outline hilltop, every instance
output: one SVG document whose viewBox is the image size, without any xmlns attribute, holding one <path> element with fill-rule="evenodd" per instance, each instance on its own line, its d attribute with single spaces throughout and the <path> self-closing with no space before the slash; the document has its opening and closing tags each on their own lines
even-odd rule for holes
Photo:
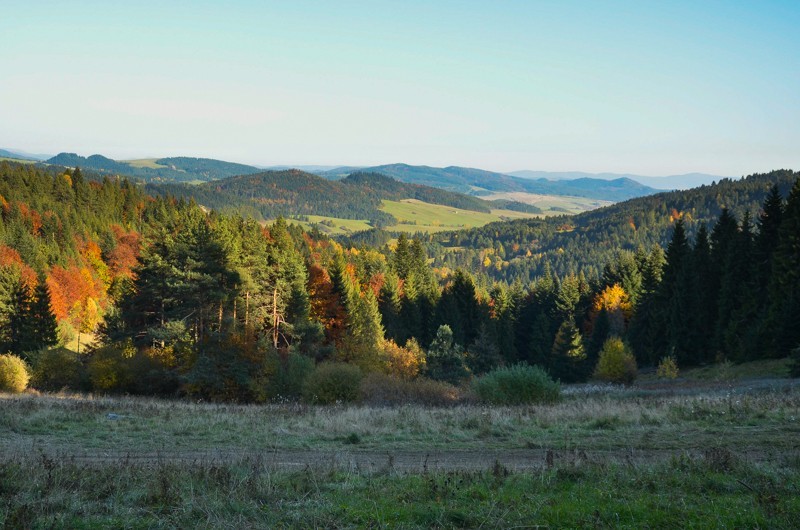
<svg viewBox="0 0 800 530">
<path fill-rule="evenodd" d="M 605 179 L 583 178 L 575 180 L 553 181 L 545 178 L 533 179 L 519 177 L 480 169 L 452 166 L 441 168 L 426 166 L 418 166 L 399 163 L 364 168 L 360 171 L 376 172 L 393 177 L 403 182 L 421 184 L 486 197 L 499 193 L 517 192 L 546 195 L 573 196 L 617 202 L 631 198 L 656 193 L 657 190 L 628 178 L 619 178 L 610 182 Z M 345 167 L 319 173 L 328 178 L 342 177 L 354 168 Z"/>
<path fill-rule="evenodd" d="M 45 161 L 47 164 L 58 165 L 66 167 L 88 169 L 99 172 L 137 177 L 149 182 L 204 182 L 239 175 L 257 172 L 261 169 L 252 166 L 212 159 L 188 157 L 173 157 L 119 161 L 97 154 L 85 157 L 72 153 L 61 153 Z"/>
<path fill-rule="evenodd" d="M 508 175 L 530 179 L 567 180 L 573 181 L 578 179 L 611 180 L 628 179 L 659 190 L 669 190 L 688 189 L 717 182 L 728 177 L 701 173 L 693 173 L 664 176 L 645 176 L 633 174 L 605 173 L 565 172 L 556 172 L 521 170 L 507 173 Z"/>
</svg>

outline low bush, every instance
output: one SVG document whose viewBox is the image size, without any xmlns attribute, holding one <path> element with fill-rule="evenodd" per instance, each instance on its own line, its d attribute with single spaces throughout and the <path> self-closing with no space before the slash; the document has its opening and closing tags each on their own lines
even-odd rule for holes
<svg viewBox="0 0 800 530">
<path fill-rule="evenodd" d="M 64 389 L 79 391 L 88 390 L 88 375 L 79 354 L 66 348 L 44 349 L 31 354 L 32 369 L 30 385 L 37 390 L 54 392 Z"/>
<path fill-rule="evenodd" d="M 356 366 L 343 363 L 323 362 L 316 367 L 309 375 L 303 385 L 303 398 L 310 403 L 325 404 L 351 402 L 356 401 L 360 396 L 360 385 L 363 375 L 361 369 Z"/>
<path fill-rule="evenodd" d="M 425 378 L 418 378 L 414 380 L 406 380 L 384 374 L 373 372 L 364 377 L 361 383 L 361 396 L 364 403 L 377 406 L 388 406 L 408 404 L 416 404 L 426 406 L 447 406 L 459 403 L 463 399 L 460 390 L 456 387 L 450 384 Z"/>
<path fill-rule="evenodd" d="M 96 391 L 103 392 L 128 392 L 132 389 L 135 379 L 131 370 L 131 360 L 137 352 L 130 341 L 107 344 L 93 351 L 89 356 L 88 373 L 92 388 Z"/>
<path fill-rule="evenodd" d="M 0 355 L 0 391 L 14 393 L 21 393 L 26 389 L 30 378 L 28 368 L 25 362 L 20 358 L 11 354 Z"/>
<path fill-rule="evenodd" d="M 594 374 L 596 378 L 605 381 L 629 385 L 633 383 L 637 375 L 637 368 L 635 359 L 629 347 L 619 337 L 611 337 L 605 341 L 599 355 L 599 359 Z"/>
<path fill-rule="evenodd" d="M 272 350 L 266 354 L 261 373 L 256 379 L 254 394 L 258 401 L 273 401 L 296 400 L 302 396 L 304 383 L 310 374 L 314 371 L 315 365 L 313 360 L 301 354 L 291 352 L 285 357 L 276 351 Z"/>
<path fill-rule="evenodd" d="M 546 372 L 538 367 L 521 364 L 498 368 L 474 380 L 472 388 L 479 399 L 487 403 L 501 405 L 507 405 L 554 402 L 560 397 L 560 384 L 552 380 Z"/>
<path fill-rule="evenodd" d="M 393 376 L 404 379 L 413 379 L 425 368 L 426 362 L 425 354 L 415 339 L 411 338 L 407 342 L 405 347 L 401 347 L 391 340 L 386 340 L 383 346 L 387 373 Z"/>
<path fill-rule="evenodd" d="M 663 379 L 677 379 L 679 371 L 676 360 L 673 356 L 669 356 L 661 359 L 661 360 L 657 368 L 657 377 Z"/>
</svg>

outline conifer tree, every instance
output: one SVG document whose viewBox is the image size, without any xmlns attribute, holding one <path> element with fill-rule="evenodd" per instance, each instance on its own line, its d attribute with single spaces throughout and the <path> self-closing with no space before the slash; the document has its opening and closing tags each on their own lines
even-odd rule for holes
<svg viewBox="0 0 800 530">
<path fill-rule="evenodd" d="M 488 372 L 501 364 L 502 359 L 496 343 L 486 324 L 482 324 L 475 340 L 468 349 L 467 364 L 471 372 L 475 375 L 480 375 Z"/>
<path fill-rule="evenodd" d="M 459 268 L 455 273 L 451 282 L 443 291 L 437 307 L 437 321 L 441 324 L 447 324 L 452 331 L 455 341 L 460 344 L 471 344 L 475 339 L 482 321 L 482 311 L 476 296 L 476 290 L 473 277 Z"/>
<path fill-rule="evenodd" d="M 19 281 L 12 295 L 12 310 L 9 316 L 9 340 L 8 349 L 14 354 L 27 358 L 27 353 L 37 349 L 37 342 L 35 336 L 36 330 L 31 315 L 31 309 L 33 301 L 29 287 L 23 281 Z"/>
<path fill-rule="evenodd" d="M 399 278 L 392 270 L 386 274 L 380 293 L 379 300 L 379 309 L 381 313 L 381 318 L 385 328 L 386 337 L 401 345 L 409 338 L 401 319 L 402 305 L 402 301 L 399 288 Z"/>
<path fill-rule="evenodd" d="M 755 327 L 758 316 L 758 294 L 759 282 L 757 276 L 757 266 L 754 255 L 754 242 L 749 212 L 745 212 L 731 258 L 731 263 L 726 264 L 726 268 L 722 283 L 719 308 L 720 312 L 717 327 L 717 333 L 726 354 L 737 360 L 746 360 L 755 355 L 754 347 L 754 338 L 757 334 Z"/>
<path fill-rule="evenodd" d="M 655 356 L 651 357 L 652 362 L 666 355 L 674 355 L 680 363 L 689 364 L 697 361 L 692 356 L 694 346 L 691 342 L 690 337 L 692 313 L 691 294 L 690 247 L 685 232 L 683 219 L 676 220 L 674 231 L 666 253 L 666 262 L 659 292 L 659 306 L 664 334 L 663 344 L 656 348 Z"/>
<path fill-rule="evenodd" d="M 769 343 L 772 355 L 778 357 L 789 356 L 790 352 L 800 346 L 800 277 L 800 217 L 800 178 L 795 183 L 788 197 L 782 220 L 778 232 L 778 243 L 773 257 L 772 274 L 769 286 L 769 304 L 767 330 L 771 339 Z"/>
<path fill-rule="evenodd" d="M 470 373 L 466 363 L 466 356 L 461 346 L 453 342 L 453 332 L 448 325 L 440 325 L 427 353 L 426 375 L 431 378 L 457 385 L 469 377 Z"/>
<path fill-rule="evenodd" d="M 690 340 L 695 346 L 696 358 L 698 362 L 708 362 L 714 360 L 713 344 L 711 331 L 716 321 L 716 308 L 713 301 L 716 297 L 710 291 L 712 270 L 711 259 L 711 251 L 708 236 L 708 232 L 705 225 L 701 225 L 697 233 L 691 255 L 691 263 L 692 281 L 691 294 L 694 313 L 692 323 Z"/>
<path fill-rule="evenodd" d="M 779 229 L 783 216 L 783 200 L 777 186 L 773 186 L 764 202 L 757 221 L 758 233 L 755 239 L 754 257 L 757 268 L 757 276 L 759 280 L 758 299 L 758 306 L 765 311 L 769 281 L 772 274 L 772 265 L 773 255 L 778 245 L 779 239 Z"/>
<path fill-rule="evenodd" d="M 30 308 L 30 316 L 32 328 L 35 332 L 35 341 L 37 345 L 36 349 L 40 349 L 55 346 L 58 342 L 57 324 L 56 317 L 52 309 L 50 292 L 44 276 L 40 276 L 37 284 L 34 290 L 32 302 Z"/>
<path fill-rule="evenodd" d="M 720 297 L 722 293 L 723 277 L 729 264 L 733 262 L 739 226 L 735 218 L 727 208 L 723 208 L 719 218 L 713 227 L 710 238 L 711 244 L 711 272 L 708 285 L 708 298 L 709 309 L 713 315 L 713 322 L 710 327 L 712 339 L 711 345 L 715 354 L 722 353 L 723 345 L 721 336 L 717 332 L 719 328 L 718 323 L 720 312 Z M 722 302 L 727 305 L 727 300 Z"/>
<path fill-rule="evenodd" d="M 568 319 L 561 324 L 555 338 L 548 361 L 547 370 L 553 378 L 566 382 L 583 381 L 588 374 L 587 365 L 587 356 L 580 333 L 572 319 Z"/>
</svg>

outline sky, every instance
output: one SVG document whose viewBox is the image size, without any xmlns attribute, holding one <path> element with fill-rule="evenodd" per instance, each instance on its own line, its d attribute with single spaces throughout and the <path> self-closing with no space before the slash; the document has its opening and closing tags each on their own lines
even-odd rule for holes
<svg viewBox="0 0 800 530">
<path fill-rule="evenodd" d="M 135 2 L 4 0 L 0 12 L 0 147 L 39 153 L 75 152 L 85 156 L 98 153 L 117 159 L 181 156 L 207 157 L 259 165 L 374 165 L 399 162 L 437 166 L 460 165 L 500 171 L 522 170 L 609 172 L 661 175 L 697 172 L 736 176 L 782 168 L 800 168 L 800 2 L 756 1 L 480 1 L 242 1 L 139 1 Z"/>
</svg>

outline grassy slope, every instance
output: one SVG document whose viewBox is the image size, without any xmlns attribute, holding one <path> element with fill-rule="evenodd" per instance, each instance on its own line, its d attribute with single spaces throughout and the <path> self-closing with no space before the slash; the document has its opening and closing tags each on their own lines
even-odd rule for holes
<svg viewBox="0 0 800 530">
<path fill-rule="evenodd" d="M 445 206 L 425 203 L 414 199 L 408 199 L 400 201 L 383 201 L 381 209 L 397 218 L 401 222 L 390 229 L 393 230 L 414 232 L 419 231 L 431 232 L 481 226 L 495 221 L 537 217 L 539 215 L 505 210 L 494 210 L 490 213 L 484 213 L 471 211 Z"/>
<path fill-rule="evenodd" d="M 613 204 L 613 202 L 609 201 L 579 197 L 535 194 L 523 192 L 499 192 L 480 196 L 486 200 L 504 199 L 517 201 L 532 205 L 542 209 L 545 215 L 559 215 L 565 213 L 576 214 L 592 210 Z"/>
<path fill-rule="evenodd" d="M 12 158 L 4 157 L 0 157 L 0 161 L 5 161 L 23 164 L 36 164 L 37 162 L 38 161 L 32 160 L 27 160 Z"/>
<path fill-rule="evenodd" d="M 427 203 L 414 199 L 408 199 L 400 201 L 384 201 L 380 209 L 398 218 L 399 224 L 385 228 L 390 231 L 419 232 L 433 232 L 481 226 L 494 221 L 538 217 L 538 215 L 508 210 L 495 209 L 490 213 L 486 213 L 464 210 L 448 206 Z M 316 222 L 321 231 L 330 235 L 340 235 L 370 229 L 371 226 L 367 220 L 358 220 L 312 215 L 308 215 L 309 222 L 292 219 L 291 222 L 300 224 L 307 228 Z M 321 225 L 322 221 L 330 221 L 334 223 L 333 227 Z"/>
<path fill-rule="evenodd" d="M 157 163 L 158 158 L 153 158 L 151 159 L 146 159 L 126 160 L 119 162 L 124 163 L 134 168 L 146 168 L 155 169 L 166 168 L 167 166 Z"/>
</svg>

